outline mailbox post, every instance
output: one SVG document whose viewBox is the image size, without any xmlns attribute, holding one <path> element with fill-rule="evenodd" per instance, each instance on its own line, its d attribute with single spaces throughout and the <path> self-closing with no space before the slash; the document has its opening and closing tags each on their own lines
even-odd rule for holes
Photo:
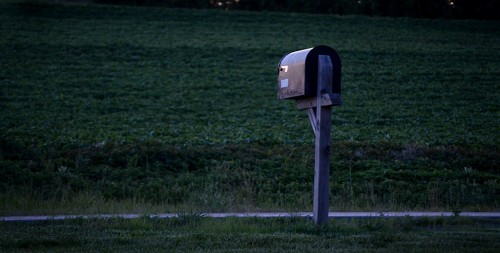
<svg viewBox="0 0 500 253">
<path fill-rule="evenodd" d="M 315 163 L 314 184 L 313 207 L 313 216 L 314 222 L 318 225 L 326 223 L 328 219 L 329 197 L 330 161 L 331 133 L 331 106 L 342 105 L 340 72 L 341 70 L 340 59 L 336 51 L 329 47 L 325 46 L 319 46 L 302 50 L 290 53 L 284 56 L 281 60 L 279 65 L 278 84 L 278 99 L 295 99 L 298 109 L 307 109 L 310 122 L 315 135 Z"/>
</svg>

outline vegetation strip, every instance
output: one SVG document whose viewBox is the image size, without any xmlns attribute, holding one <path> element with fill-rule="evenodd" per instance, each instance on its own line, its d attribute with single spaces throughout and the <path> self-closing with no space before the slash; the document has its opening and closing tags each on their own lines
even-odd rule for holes
<svg viewBox="0 0 500 253">
<path fill-rule="evenodd" d="M 177 218 L 165 219 L 152 219 L 148 217 L 133 219 L 97 219 L 51 220 L 32 222 L 0 222 L 0 252 L 121 252 L 263 252 L 312 252 L 316 253 L 331 252 L 470 252 L 497 252 L 500 245 L 499 235 L 500 219 L 494 218 L 447 217 L 359 218 L 344 218 L 334 219 L 324 226 L 314 226 L 310 219 L 298 217 L 261 219 L 253 217 L 245 218 L 230 217 L 222 219 L 186 214 Z"/>
<path fill-rule="evenodd" d="M 493 218 L 500 218 L 500 212 L 329 212 L 329 218 L 366 218 L 389 217 L 451 217 L 455 216 L 470 217 Z M 110 219 L 114 218 L 131 219 L 141 218 L 145 217 L 158 219 L 171 218 L 179 218 L 186 214 L 164 213 L 166 214 L 154 214 L 150 215 L 138 214 L 107 214 L 85 215 L 51 215 L 29 216 L 10 216 L 0 217 L 0 221 L 33 221 L 56 220 L 85 219 Z M 285 213 L 287 212 L 275 212 L 271 213 L 207 213 L 193 214 L 201 217 L 214 218 L 228 218 L 232 217 L 247 218 L 271 218 L 294 217 L 301 217 L 310 218 L 313 214 L 309 212 Z"/>
</svg>

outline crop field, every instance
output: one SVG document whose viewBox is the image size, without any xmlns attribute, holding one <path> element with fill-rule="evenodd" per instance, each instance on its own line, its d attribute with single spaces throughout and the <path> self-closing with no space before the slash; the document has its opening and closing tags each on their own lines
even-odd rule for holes
<svg viewBox="0 0 500 253">
<path fill-rule="evenodd" d="M 41 1 L 1 1 L 0 6 L 0 215 L 89 213 L 253 211 L 307 211 L 311 209 L 314 159 L 314 137 L 306 113 L 296 109 L 293 101 L 281 101 L 276 98 L 277 63 L 285 53 L 322 44 L 336 48 L 342 60 L 343 105 L 332 110 L 331 210 L 420 210 L 487 211 L 500 209 L 499 121 L 500 81 L 500 21 L 438 20 L 211 10 L 198 10 L 75 4 L 48 4 Z"/>
</svg>

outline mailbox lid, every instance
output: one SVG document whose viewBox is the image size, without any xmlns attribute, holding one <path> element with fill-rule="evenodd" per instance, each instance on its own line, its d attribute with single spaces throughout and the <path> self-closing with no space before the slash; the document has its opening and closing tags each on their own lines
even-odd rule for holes
<svg viewBox="0 0 500 253">
<path fill-rule="evenodd" d="M 316 96 L 317 79 L 318 57 L 320 55 L 329 55 L 332 63 L 332 92 L 340 94 L 341 90 L 341 69 L 340 58 L 337 52 L 332 47 L 320 45 L 315 47 L 289 53 L 282 58 L 279 63 L 278 86 L 278 98 L 283 99 L 291 98 L 308 97 Z"/>
</svg>

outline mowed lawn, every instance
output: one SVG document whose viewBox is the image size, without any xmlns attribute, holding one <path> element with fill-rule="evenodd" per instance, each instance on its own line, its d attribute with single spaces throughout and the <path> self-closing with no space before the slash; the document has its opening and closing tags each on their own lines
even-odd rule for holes
<svg viewBox="0 0 500 253">
<path fill-rule="evenodd" d="M 497 252 L 500 245 L 498 228 L 500 228 L 499 219 L 474 219 L 457 217 L 439 218 L 378 218 L 334 219 L 326 226 L 314 227 L 311 221 L 301 218 L 239 218 L 213 219 L 187 213 L 179 218 L 169 219 L 154 219 L 142 218 L 129 220 L 119 219 L 48 221 L 40 222 L 14 223 L 4 222 L 0 223 L 0 250 L 7 252 L 288 252 L 454 252 Z"/>
<path fill-rule="evenodd" d="M 23 1 L 0 2 L 0 213 L 7 215 L 20 214 L 209 211 L 260 211 L 265 210 L 306 211 L 311 208 L 314 155 L 314 138 L 306 113 L 296 109 L 293 101 L 281 101 L 276 98 L 278 62 L 286 53 L 318 45 L 329 45 L 337 50 L 342 60 L 343 106 L 333 108 L 332 123 L 331 210 L 499 210 L 499 179 L 500 21 L 438 20 L 282 13 L 176 9 L 95 5 L 27 3 Z"/>
</svg>

